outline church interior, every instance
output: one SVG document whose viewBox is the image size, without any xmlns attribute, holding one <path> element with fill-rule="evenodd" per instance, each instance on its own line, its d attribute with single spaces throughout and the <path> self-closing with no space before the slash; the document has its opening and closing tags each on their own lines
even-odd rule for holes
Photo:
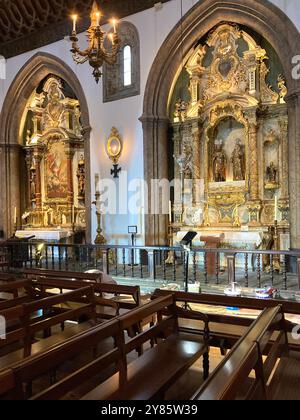
<svg viewBox="0 0 300 420">
<path fill-rule="evenodd" d="M 183 407 L 196 410 L 200 400 L 300 400 L 300 25 L 299 0 L 0 0 L 0 400 L 75 400 L 102 401 L 103 414 L 121 414 L 108 401 L 161 401 L 190 402 Z"/>
</svg>

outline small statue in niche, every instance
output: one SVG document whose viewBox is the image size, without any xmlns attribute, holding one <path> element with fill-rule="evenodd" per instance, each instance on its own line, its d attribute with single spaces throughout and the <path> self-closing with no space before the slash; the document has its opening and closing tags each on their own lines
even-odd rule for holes
<svg viewBox="0 0 300 420">
<path fill-rule="evenodd" d="M 284 99 L 287 94 L 288 90 L 287 89 L 285 80 L 283 76 L 281 75 L 279 75 L 277 81 L 278 81 L 278 85 L 279 93 L 280 103 L 285 103 L 285 101 Z"/>
<path fill-rule="evenodd" d="M 78 164 L 77 176 L 78 180 L 78 198 L 80 201 L 84 201 L 85 199 L 85 165 L 84 156 L 82 155 L 81 154 Z"/>
<path fill-rule="evenodd" d="M 187 117 L 187 111 L 188 105 L 186 102 L 179 98 L 176 102 L 175 105 L 175 109 L 174 113 L 175 121 L 180 122 L 185 121 Z"/>
<path fill-rule="evenodd" d="M 266 175 L 268 184 L 272 184 L 276 185 L 277 183 L 277 173 L 278 171 L 274 163 L 275 162 L 271 162 L 269 166 L 267 167 L 267 171 Z"/>
<path fill-rule="evenodd" d="M 214 182 L 226 182 L 226 174 L 227 158 L 223 149 L 223 142 L 216 142 L 215 153 L 214 151 L 213 162 L 213 172 Z"/>
<path fill-rule="evenodd" d="M 242 151 L 241 140 L 239 139 L 236 140 L 236 145 L 232 155 L 231 161 L 233 165 L 233 180 L 236 181 L 240 181 L 245 180 L 245 159 L 243 149 Z"/>
</svg>

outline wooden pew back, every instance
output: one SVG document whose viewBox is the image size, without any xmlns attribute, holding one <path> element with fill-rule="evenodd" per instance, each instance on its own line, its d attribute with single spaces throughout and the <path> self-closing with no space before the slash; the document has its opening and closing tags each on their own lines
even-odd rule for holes
<svg viewBox="0 0 300 420">
<path fill-rule="evenodd" d="M 252 370 L 255 370 L 255 379 L 249 388 L 245 399 L 267 399 L 267 382 L 272 372 L 278 358 L 287 344 L 286 334 L 284 330 L 284 317 L 281 306 L 274 308 L 267 308 L 263 312 L 253 324 L 247 332 L 238 342 L 228 354 L 192 399 L 197 400 L 232 400 L 236 398 L 238 393 L 243 385 L 247 380 Z M 275 342 L 271 347 L 268 358 L 263 362 L 263 354 L 267 347 L 274 332 L 279 329 L 279 335 Z"/>
<path fill-rule="evenodd" d="M 120 329 L 118 320 L 113 320 L 92 328 L 67 340 L 61 344 L 53 347 L 44 352 L 28 358 L 21 362 L 12 366 L 11 371 L 13 373 L 14 383 L 17 384 L 11 394 L 12 399 L 23 399 L 25 398 L 23 385 L 34 380 L 44 374 L 53 371 L 66 361 L 69 361 L 91 349 L 94 356 L 91 361 L 78 370 L 71 374 L 64 380 L 50 387 L 47 391 L 35 396 L 33 399 L 46 399 L 53 400 L 59 398 L 97 374 L 113 365 L 119 366 L 119 364 L 122 359 L 121 352 L 121 348 L 118 344 L 118 338 L 120 335 Z M 107 346 L 107 340 L 111 338 L 109 350 L 99 355 L 95 355 L 95 347 Z"/>
<path fill-rule="evenodd" d="M 67 279 L 82 280 L 86 280 L 91 281 L 97 283 L 101 283 L 103 275 L 100 273 L 95 274 L 76 272 L 71 272 L 51 270 L 41 269 L 24 269 L 21 273 L 26 277 L 32 279 L 37 279 L 40 277 L 44 277 L 48 279 L 53 278 Z"/>
<path fill-rule="evenodd" d="M 31 353 L 31 349 L 33 338 L 36 333 L 49 330 L 56 325 L 61 325 L 64 321 L 76 320 L 81 316 L 85 315 L 96 321 L 96 311 L 94 293 L 92 286 L 86 286 L 86 287 L 70 292 L 63 294 L 41 299 L 36 301 L 29 302 L 15 308 L 11 308 L 0 312 L 0 315 L 4 316 L 7 321 L 18 321 L 18 328 L 8 333 L 5 340 L 0 340 L 0 349 L 14 342 L 22 340 L 24 345 L 24 357 L 28 357 Z M 70 303 L 71 302 L 80 302 L 81 305 L 75 309 L 70 308 L 60 311 L 59 306 Z"/>
</svg>

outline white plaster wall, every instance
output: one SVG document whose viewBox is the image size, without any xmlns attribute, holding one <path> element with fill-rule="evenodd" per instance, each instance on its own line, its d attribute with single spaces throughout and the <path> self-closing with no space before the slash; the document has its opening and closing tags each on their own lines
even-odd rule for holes
<svg viewBox="0 0 300 420">
<path fill-rule="evenodd" d="M 70 45 L 65 39 L 40 49 L 42 51 L 50 53 L 64 60 L 75 72 L 85 92 L 89 108 L 92 131 L 91 136 L 91 179 L 92 191 L 94 194 L 94 179 L 95 173 L 100 173 L 102 178 L 111 178 L 110 171 L 112 165 L 105 152 L 105 141 L 108 137 L 112 126 L 116 126 L 124 138 L 124 152 L 120 162 L 123 170 L 128 172 L 128 179 L 143 178 L 143 145 L 142 126 L 138 119 L 142 113 L 144 91 L 151 66 L 160 47 L 167 36 L 180 19 L 181 15 L 181 0 L 173 0 L 163 5 L 160 10 L 150 9 L 126 18 L 136 26 L 139 32 L 141 48 L 141 95 L 106 104 L 102 103 L 102 83 L 96 84 L 91 73 L 91 69 L 88 64 L 77 66 L 73 61 L 69 51 Z M 110 243 L 128 243 L 127 229 L 128 225 L 138 225 L 139 231 L 143 233 L 143 225 L 142 216 L 138 215 L 104 215 L 103 220 L 104 234 Z M 10 85 L 20 69 L 38 50 L 35 50 L 7 60 L 7 80 L 0 80 L 0 110 L 1 110 L 4 98 Z M 300 15 L 299 0 L 272 0 L 272 2 L 282 9 L 294 22 L 300 30 Z M 183 0 L 184 13 L 198 2 L 195 0 Z M 85 45 L 85 34 L 80 35 L 81 46 Z M 96 221 L 94 216 L 93 221 L 93 237 L 95 236 L 96 226 Z M 138 243 L 143 243 L 142 234 Z M 70 21 L 70 31 L 72 26 Z"/>
</svg>

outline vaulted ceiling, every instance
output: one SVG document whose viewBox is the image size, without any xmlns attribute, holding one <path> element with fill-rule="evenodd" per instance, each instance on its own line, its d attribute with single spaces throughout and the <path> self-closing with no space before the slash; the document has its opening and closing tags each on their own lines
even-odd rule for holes
<svg viewBox="0 0 300 420">
<path fill-rule="evenodd" d="M 7 58 L 29 51 L 62 39 L 71 32 L 71 27 L 70 15 L 76 13 L 82 17 L 79 26 L 79 30 L 86 30 L 90 22 L 88 18 L 92 6 L 93 0 L 0 0 L 0 54 Z M 144 10 L 153 6 L 160 1 L 163 3 L 170 0 L 98 0 L 99 5 L 106 18 L 114 16 L 121 18 Z"/>
</svg>

